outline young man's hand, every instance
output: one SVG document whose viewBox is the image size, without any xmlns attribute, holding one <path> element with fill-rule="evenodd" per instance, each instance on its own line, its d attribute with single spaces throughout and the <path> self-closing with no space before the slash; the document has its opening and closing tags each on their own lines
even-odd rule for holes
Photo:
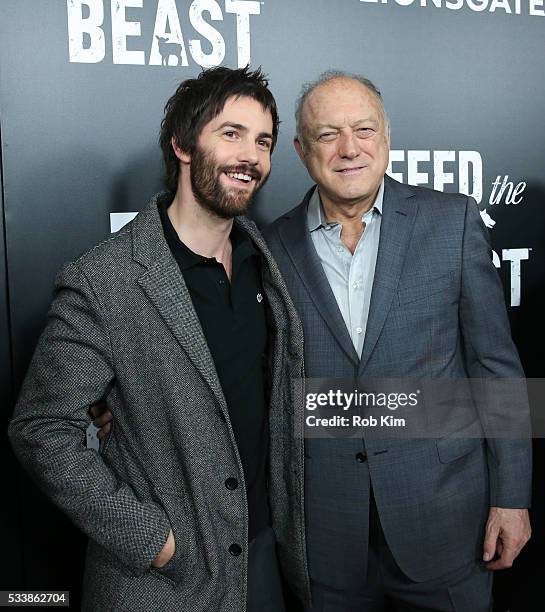
<svg viewBox="0 0 545 612">
<path fill-rule="evenodd" d="M 175 550 L 175 543 L 174 536 L 172 530 L 170 530 L 167 540 L 162 550 L 153 561 L 152 564 L 153 567 L 159 569 L 166 565 L 170 561 L 174 554 Z"/>
</svg>

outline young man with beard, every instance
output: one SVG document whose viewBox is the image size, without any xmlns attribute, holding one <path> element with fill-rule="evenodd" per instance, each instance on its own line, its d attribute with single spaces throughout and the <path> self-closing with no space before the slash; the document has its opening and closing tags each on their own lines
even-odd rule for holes
<svg viewBox="0 0 545 612">
<path fill-rule="evenodd" d="M 301 591 L 308 592 L 302 512 L 302 445 L 294 438 L 289 379 L 294 371 L 302 372 L 302 329 L 277 268 L 254 223 L 241 216 L 267 178 L 278 129 L 277 107 L 260 70 L 214 68 L 182 83 L 166 105 L 160 139 L 166 166 L 167 192 L 156 195 L 132 223 L 64 268 L 56 282 L 56 295 L 17 404 L 9 434 L 18 457 L 50 497 L 89 536 L 84 585 L 84 610 L 152 610 L 281 612 L 284 608 L 275 547 L 286 575 Z M 88 405 L 105 398 L 116 422 L 100 453 L 85 447 L 85 431 L 90 422 Z"/>
</svg>

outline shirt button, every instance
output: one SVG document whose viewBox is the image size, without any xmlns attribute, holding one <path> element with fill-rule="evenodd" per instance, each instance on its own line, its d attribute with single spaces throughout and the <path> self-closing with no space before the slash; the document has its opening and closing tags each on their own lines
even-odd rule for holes
<svg viewBox="0 0 545 612">
<path fill-rule="evenodd" d="M 238 480 L 235 478 L 231 477 L 226 479 L 225 484 L 225 485 L 227 489 L 232 491 L 238 488 Z"/>
<path fill-rule="evenodd" d="M 367 455 L 366 453 L 358 452 L 355 457 L 357 462 L 362 463 L 364 463 L 367 459 Z"/>
<path fill-rule="evenodd" d="M 353 288 L 356 289 L 359 287 L 359 283 L 358 282 L 354 282 L 353 284 Z"/>
<path fill-rule="evenodd" d="M 357 327 L 356 330 L 357 334 L 361 334 L 363 331 L 364 330 L 360 327 Z"/>
<path fill-rule="evenodd" d="M 234 543 L 229 546 L 229 553 L 233 556 L 238 556 L 241 554 L 242 550 L 241 546 L 236 543 Z"/>
<path fill-rule="evenodd" d="M 337 248 L 336 246 L 336 251 L 340 253 L 343 252 L 343 247 L 339 246 Z"/>
</svg>

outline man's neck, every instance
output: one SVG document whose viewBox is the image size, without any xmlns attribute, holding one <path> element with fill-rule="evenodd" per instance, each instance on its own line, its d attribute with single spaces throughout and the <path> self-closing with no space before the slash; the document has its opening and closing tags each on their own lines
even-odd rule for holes
<svg viewBox="0 0 545 612">
<path fill-rule="evenodd" d="M 362 223 L 363 217 L 373 206 L 378 196 L 380 189 L 380 184 L 375 193 L 368 197 L 348 204 L 334 202 L 319 191 L 326 222 L 336 222 L 341 224 L 342 228 L 340 236 L 341 240 L 353 255 L 365 229 L 365 223 Z"/>
<path fill-rule="evenodd" d="M 330 223 L 335 222 L 342 224 L 344 226 L 352 226 L 361 224 L 362 217 L 372 208 L 377 198 L 380 188 L 380 184 L 375 192 L 370 196 L 352 203 L 338 203 L 330 199 L 326 194 L 322 194 L 318 188 L 326 221 Z"/>
<path fill-rule="evenodd" d="M 226 257 L 230 263 L 231 247 L 229 239 L 234 219 L 223 219 L 205 209 L 195 201 L 194 197 L 184 197 L 178 190 L 173 201 L 167 211 L 170 220 L 179 238 L 189 249 L 198 254 L 208 258 L 214 257 L 226 267 Z"/>
</svg>

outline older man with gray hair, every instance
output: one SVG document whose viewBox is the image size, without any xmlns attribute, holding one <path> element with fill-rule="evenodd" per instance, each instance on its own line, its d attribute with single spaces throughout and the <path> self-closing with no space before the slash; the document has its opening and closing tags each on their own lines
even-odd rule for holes
<svg viewBox="0 0 545 612">
<path fill-rule="evenodd" d="M 366 78 L 331 71 L 304 88 L 297 105 L 295 148 L 317 186 L 311 188 L 300 205 L 281 217 L 265 231 L 266 240 L 278 264 L 304 326 L 306 376 L 361 381 L 368 378 L 409 379 L 522 379 L 524 375 L 511 338 L 501 283 L 490 257 L 489 238 L 473 198 L 400 184 L 386 175 L 391 132 L 379 90 Z M 325 612 L 359 612 L 384 609 L 477 612 L 491 609 L 492 570 L 509 567 L 531 535 L 527 509 L 530 503 L 531 451 L 528 439 L 498 439 L 474 434 L 482 429 L 476 404 L 470 400 L 466 420 L 448 419 L 442 436 L 395 440 L 366 436 L 305 440 L 306 535 L 314 610 Z M 511 413 L 514 424 L 526 407 L 522 399 L 522 410 Z"/>
</svg>

